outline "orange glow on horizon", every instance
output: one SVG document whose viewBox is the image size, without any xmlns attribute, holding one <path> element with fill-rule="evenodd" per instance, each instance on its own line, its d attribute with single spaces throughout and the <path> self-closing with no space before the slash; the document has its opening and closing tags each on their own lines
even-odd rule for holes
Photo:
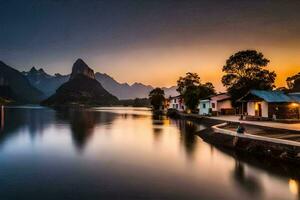
<svg viewBox="0 0 300 200">
<path fill-rule="evenodd" d="M 237 51 L 248 49 L 254 49 L 263 53 L 265 57 L 269 59 L 270 63 L 266 69 L 271 71 L 275 71 L 277 75 L 275 83 L 276 87 L 286 86 L 286 78 L 300 72 L 300 49 L 292 48 L 284 48 L 277 46 L 261 46 L 250 44 L 238 44 L 230 46 L 228 44 L 218 45 L 201 45 L 187 43 L 186 45 L 163 46 L 154 48 L 144 47 L 137 47 L 125 50 L 116 51 L 96 52 L 91 56 L 83 58 L 94 71 L 108 74 L 120 83 L 126 83 L 131 84 L 138 82 L 156 87 L 166 87 L 175 86 L 177 80 L 180 76 L 184 76 L 186 72 L 193 72 L 198 73 L 203 83 L 208 81 L 213 83 L 217 91 L 221 92 L 226 90 L 220 81 L 223 75 L 222 68 L 228 58 Z M 70 63 L 60 63 L 59 66 L 68 66 L 67 72 L 71 70 L 73 60 L 70 60 Z M 57 63 L 49 68 L 57 66 Z"/>
</svg>

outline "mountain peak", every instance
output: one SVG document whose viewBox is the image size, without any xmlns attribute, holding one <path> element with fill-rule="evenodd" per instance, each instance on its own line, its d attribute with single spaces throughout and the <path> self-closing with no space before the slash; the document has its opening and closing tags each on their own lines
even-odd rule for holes
<svg viewBox="0 0 300 200">
<path fill-rule="evenodd" d="M 41 73 L 45 74 L 45 72 L 41 67 L 38 71 Z"/>
<path fill-rule="evenodd" d="M 33 66 L 30 70 L 30 72 L 37 72 L 37 69 Z"/>
<path fill-rule="evenodd" d="M 75 63 L 73 64 L 72 71 L 70 79 L 72 79 L 76 77 L 78 75 L 83 75 L 88 77 L 92 79 L 95 79 L 95 75 L 93 70 L 81 59 L 79 59 L 81 58 L 77 59 Z"/>
</svg>

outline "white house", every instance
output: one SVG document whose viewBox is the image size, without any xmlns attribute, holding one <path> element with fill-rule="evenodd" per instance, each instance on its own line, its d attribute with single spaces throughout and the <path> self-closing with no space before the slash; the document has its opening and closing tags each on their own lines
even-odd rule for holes
<svg viewBox="0 0 300 200">
<path fill-rule="evenodd" d="M 210 107 L 211 109 L 210 99 L 203 99 L 202 101 L 201 99 L 198 107 L 199 109 L 199 114 L 202 115 L 206 115 L 210 114 Z"/>
<path fill-rule="evenodd" d="M 247 102 L 247 107 L 242 109 L 244 109 L 243 113 L 247 113 L 246 114 L 248 118 L 252 118 L 263 119 L 263 118 L 270 119 L 283 120 L 300 119 L 300 93 L 294 93 L 286 94 L 280 91 L 255 90 L 250 90 L 246 95 L 239 100 L 239 102 Z"/>
<path fill-rule="evenodd" d="M 182 99 L 181 95 L 177 95 L 179 96 L 170 97 L 169 100 L 169 104 L 168 108 L 171 109 L 175 109 L 179 111 L 184 111 L 186 108 L 186 106 L 185 106 L 183 98 Z"/>
<path fill-rule="evenodd" d="M 234 109 L 231 104 L 231 97 L 226 93 L 221 93 L 210 97 L 206 99 L 200 100 L 199 105 L 199 114 L 202 115 L 218 115 L 223 114 L 221 115 L 231 114 L 235 114 Z"/>
</svg>

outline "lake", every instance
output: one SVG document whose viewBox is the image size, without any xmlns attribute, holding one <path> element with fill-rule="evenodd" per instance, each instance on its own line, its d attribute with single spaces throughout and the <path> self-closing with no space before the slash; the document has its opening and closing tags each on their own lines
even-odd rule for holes
<svg viewBox="0 0 300 200">
<path fill-rule="evenodd" d="M 0 159 L 0 199 L 119 199 L 250 199 L 300 199 L 300 189 L 297 168 L 293 171 L 293 167 L 267 160 L 244 156 L 225 150 L 219 149 L 205 142 L 194 133 L 207 127 L 203 124 L 197 124 L 189 121 L 173 120 L 165 117 L 153 116 L 148 108 L 101 108 L 56 110 L 40 107 L 9 107 L 1 110 Z"/>
</svg>

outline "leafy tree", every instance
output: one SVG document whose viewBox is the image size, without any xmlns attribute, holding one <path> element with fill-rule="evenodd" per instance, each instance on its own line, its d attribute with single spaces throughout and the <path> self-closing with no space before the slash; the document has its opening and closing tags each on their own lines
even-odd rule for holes
<svg viewBox="0 0 300 200">
<path fill-rule="evenodd" d="M 228 92 L 231 96 L 233 101 L 233 105 L 237 105 L 236 101 L 244 95 L 250 90 L 253 89 L 270 90 L 274 88 L 274 83 L 276 76 L 275 72 L 264 69 L 268 64 L 269 60 L 264 57 L 262 53 L 258 52 L 255 50 L 247 50 L 241 51 L 236 53 L 229 58 L 224 66 L 222 71 L 226 73 L 222 78 L 222 84 L 226 87 Z"/>
<path fill-rule="evenodd" d="M 159 110 L 164 104 L 165 96 L 164 98 L 165 93 L 164 95 L 164 90 L 161 90 L 163 89 L 156 87 L 158 88 L 156 88 L 151 91 L 150 90 L 149 96 L 150 102 L 153 107 L 155 110 Z"/>
<path fill-rule="evenodd" d="M 197 73 L 195 73 L 187 72 L 185 77 L 179 77 L 179 79 L 177 81 L 177 91 L 181 94 L 183 94 L 185 89 L 190 86 L 199 86 L 200 84 L 200 78 Z"/>
<path fill-rule="evenodd" d="M 201 84 L 200 79 L 200 78 L 197 73 L 194 73 L 188 72 L 185 77 L 180 77 L 177 82 L 177 86 L 178 86 L 177 90 L 182 96 L 184 100 L 185 105 L 192 111 L 196 109 L 198 105 L 201 98 L 204 98 L 216 93 L 214 87 L 212 83 L 208 82 L 204 84 Z"/>
<path fill-rule="evenodd" d="M 286 83 L 287 81 L 288 88 L 290 92 L 300 92 L 300 72 L 297 74 L 287 78 Z"/>
</svg>

